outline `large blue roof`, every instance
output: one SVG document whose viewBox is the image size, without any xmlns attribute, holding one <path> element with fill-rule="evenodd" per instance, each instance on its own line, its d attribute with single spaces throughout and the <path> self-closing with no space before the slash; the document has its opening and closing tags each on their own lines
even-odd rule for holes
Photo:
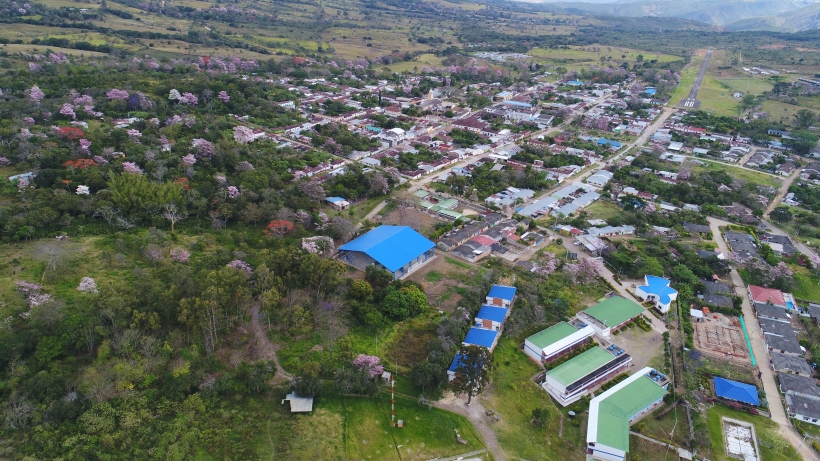
<svg viewBox="0 0 820 461">
<path fill-rule="evenodd" d="M 505 320 L 507 315 L 508 309 L 501 307 L 497 307 L 493 306 L 483 305 L 477 315 L 475 319 L 483 319 L 490 320 L 501 323 Z"/>
<path fill-rule="evenodd" d="M 672 301 L 670 295 L 677 294 L 677 291 L 670 287 L 670 280 L 660 277 L 650 275 L 646 275 L 645 277 L 647 285 L 643 285 L 638 287 L 647 294 L 656 294 L 662 304 L 668 304 Z"/>
<path fill-rule="evenodd" d="M 499 298 L 505 300 L 512 300 L 515 295 L 516 291 L 515 287 L 506 286 L 502 285 L 493 285 L 490 290 L 488 296 L 494 298 Z"/>
<path fill-rule="evenodd" d="M 344 251 L 354 251 L 363 252 L 393 273 L 435 246 L 435 244 L 408 226 L 379 226 L 356 239 L 338 248 Z"/>
<path fill-rule="evenodd" d="M 457 354 L 454 359 L 449 368 L 449 371 L 454 372 L 455 372 L 458 366 L 461 365 L 466 365 L 463 361 L 464 355 L 460 354 Z M 475 365 L 479 365 L 478 363 Z"/>
<path fill-rule="evenodd" d="M 471 328 L 468 332 L 463 342 L 469 345 L 476 345 L 485 347 L 489 349 L 493 346 L 498 332 L 496 331 L 477 328 Z"/>
<path fill-rule="evenodd" d="M 715 392 L 716 396 L 757 406 L 760 404 L 757 391 L 755 386 L 718 377 L 714 377 Z"/>
</svg>

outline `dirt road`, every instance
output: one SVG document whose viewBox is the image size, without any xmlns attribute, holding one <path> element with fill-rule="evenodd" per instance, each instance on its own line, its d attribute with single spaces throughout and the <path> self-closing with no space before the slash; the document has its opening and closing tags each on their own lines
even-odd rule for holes
<svg viewBox="0 0 820 461">
<path fill-rule="evenodd" d="M 764 212 L 764 217 L 768 219 L 770 214 L 781 202 L 784 198 L 788 192 L 788 190 L 796 178 L 799 178 L 802 168 L 798 168 L 786 179 L 778 190 L 778 192 Z"/>
<path fill-rule="evenodd" d="M 254 360 L 269 360 L 273 361 L 276 367 L 276 374 L 271 382 L 279 382 L 286 383 L 293 380 L 293 376 L 285 371 L 282 367 L 280 363 L 276 352 L 279 350 L 279 346 L 271 342 L 266 333 L 267 328 L 261 324 L 261 316 L 259 311 L 260 307 L 257 303 L 251 309 L 251 326 L 254 336 L 254 343 L 251 350 Z"/>
<path fill-rule="evenodd" d="M 473 396 L 470 406 L 465 405 L 467 401 L 466 397 L 457 397 L 448 392 L 442 399 L 434 403 L 435 407 L 456 413 L 465 417 L 471 422 L 481 435 L 486 445 L 487 450 L 491 452 L 496 461 L 506 461 L 509 459 L 500 446 L 495 433 L 490 424 L 490 420 L 486 413 L 486 408 L 482 405 L 480 396 Z"/>
</svg>

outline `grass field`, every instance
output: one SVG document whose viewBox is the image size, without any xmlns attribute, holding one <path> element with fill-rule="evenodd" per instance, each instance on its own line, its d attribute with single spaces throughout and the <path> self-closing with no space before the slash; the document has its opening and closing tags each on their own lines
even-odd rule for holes
<svg viewBox="0 0 820 461">
<path fill-rule="evenodd" d="M 820 302 L 820 284 L 818 284 L 817 278 L 812 276 L 805 267 L 794 265 L 788 265 L 795 272 L 795 286 L 792 290 L 792 294 L 799 299 L 812 302 Z"/>
<path fill-rule="evenodd" d="M 616 217 L 623 217 L 625 214 L 622 209 L 613 203 L 599 200 L 593 203 L 584 210 L 588 213 L 587 218 L 588 220 L 596 219 L 602 219 L 606 221 Z"/>
<path fill-rule="evenodd" d="M 492 375 L 492 395 L 484 406 L 497 412 L 501 420 L 493 425 L 499 441 L 506 453 L 511 456 L 531 460 L 561 460 L 568 461 L 584 459 L 584 452 L 586 424 L 586 407 L 580 404 L 565 408 L 558 408 L 546 392 L 530 379 L 541 369 L 517 348 L 514 341 L 503 338 L 494 351 L 496 367 Z M 550 414 L 546 428 L 538 428 L 531 424 L 532 412 L 535 408 L 547 409 Z M 578 425 L 572 424 L 566 413 L 571 409 L 576 409 Z M 563 438 L 558 435 L 561 424 L 559 413 L 564 413 Z"/>
<path fill-rule="evenodd" d="M 670 98 L 670 104 L 677 104 L 688 95 L 693 85 L 699 69 L 704 59 L 700 57 L 693 57 L 691 61 L 681 72 L 681 78 L 680 83 L 677 89 Z"/>
<path fill-rule="evenodd" d="M 707 420 L 709 433 L 712 444 L 712 461 L 730 461 L 735 459 L 725 455 L 721 417 L 726 417 L 751 423 L 755 426 L 755 430 L 759 439 L 764 438 L 776 439 L 780 437 L 781 443 L 787 447 L 781 450 L 773 450 L 766 447 L 761 442 L 760 447 L 762 460 L 771 461 L 803 460 L 801 456 L 794 454 L 795 447 L 791 447 L 777 432 L 777 423 L 763 416 L 753 416 L 748 413 L 732 410 L 720 405 L 716 405 L 707 411 Z"/>
<path fill-rule="evenodd" d="M 746 181 L 778 188 L 783 184 L 780 178 L 761 172 L 754 171 L 734 166 L 713 162 L 706 160 L 701 160 L 709 165 L 708 167 L 696 166 L 692 172 L 701 173 L 707 171 L 711 171 L 718 170 L 726 172 L 733 177 L 739 180 Z"/>
<path fill-rule="evenodd" d="M 719 79 L 718 81 L 727 85 L 734 90 L 743 92 L 745 94 L 753 94 L 757 95 L 761 94 L 765 91 L 770 91 L 774 85 L 764 79 L 748 77 L 750 78 L 741 78 Z"/>
<path fill-rule="evenodd" d="M 441 66 L 442 59 L 432 54 L 422 54 L 417 57 L 416 60 L 403 62 L 399 62 L 386 66 L 391 69 L 391 71 L 400 73 L 406 71 L 420 70 L 422 66 Z"/>
<path fill-rule="evenodd" d="M 791 124 L 794 118 L 794 116 L 799 110 L 804 109 L 814 110 L 813 111 L 818 113 L 818 109 L 810 106 L 796 105 L 774 100 L 766 100 L 763 104 L 763 110 L 769 113 L 770 120 L 775 121 L 782 121 L 787 124 Z"/>
</svg>

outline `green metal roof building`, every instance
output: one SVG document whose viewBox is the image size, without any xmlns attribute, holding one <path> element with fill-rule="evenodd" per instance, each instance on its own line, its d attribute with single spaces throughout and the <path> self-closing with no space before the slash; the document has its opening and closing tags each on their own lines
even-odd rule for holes
<svg viewBox="0 0 820 461">
<path fill-rule="evenodd" d="M 594 347 L 576 356 L 546 373 L 542 387 L 564 407 L 576 401 L 596 387 L 620 373 L 625 372 L 633 359 L 626 353 L 613 354 L 599 347 Z"/>
<path fill-rule="evenodd" d="M 560 322 L 548 328 L 525 339 L 525 343 L 524 352 L 534 360 L 541 363 L 544 363 L 557 357 L 585 342 L 594 335 L 594 330 L 590 327 L 577 328 L 566 322 Z"/>
<path fill-rule="evenodd" d="M 587 453 L 593 459 L 605 461 L 613 461 L 624 460 L 629 449 L 629 427 L 634 421 L 650 413 L 659 405 L 667 391 L 656 381 L 649 377 L 651 373 L 657 373 L 650 367 L 646 367 L 590 401 L 589 417 L 587 433 Z"/>
<path fill-rule="evenodd" d="M 591 320 L 591 326 L 595 329 L 598 334 L 607 337 L 612 329 L 616 329 L 623 324 L 636 317 L 644 312 L 644 308 L 636 303 L 620 296 L 613 296 L 581 312 L 583 320 Z"/>
</svg>

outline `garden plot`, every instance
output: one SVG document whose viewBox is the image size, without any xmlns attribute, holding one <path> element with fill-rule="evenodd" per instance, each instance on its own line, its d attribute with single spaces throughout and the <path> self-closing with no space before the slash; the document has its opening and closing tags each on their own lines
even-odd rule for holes
<svg viewBox="0 0 820 461">
<path fill-rule="evenodd" d="M 731 361 L 739 364 L 750 365 L 751 361 L 743 332 L 738 320 L 720 314 L 712 313 L 701 321 L 693 322 L 694 332 L 694 341 L 696 349 L 706 356 L 712 358 Z"/>
</svg>

